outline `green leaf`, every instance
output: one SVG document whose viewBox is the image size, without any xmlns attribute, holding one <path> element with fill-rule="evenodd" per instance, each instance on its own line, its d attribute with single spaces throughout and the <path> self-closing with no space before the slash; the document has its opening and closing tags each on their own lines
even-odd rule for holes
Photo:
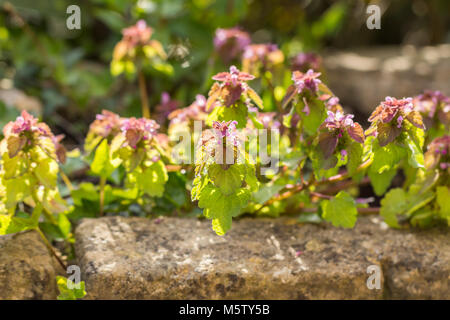
<svg viewBox="0 0 450 320">
<path fill-rule="evenodd" d="M 214 109 L 208 116 L 206 122 L 207 126 L 212 126 L 213 121 L 230 121 L 234 120 L 238 122 L 236 128 L 240 129 L 245 127 L 247 123 L 248 108 L 242 103 L 239 102 L 234 105 L 227 107 L 223 106 L 214 108 Z"/>
<path fill-rule="evenodd" d="M 6 208 L 15 207 L 18 202 L 23 200 L 31 194 L 30 188 L 32 184 L 32 178 L 27 174 L 14 179 L 4 180 L 3 184 L 6 190 L 6 200 L 5 204 Z"/>
<path fill-rule="evenodd" d="M 389 191 L 381 201 L 381 205 L 380 214 L 388 225 L 395 228 L 400 228 L 400 225 L 398 224 L 397 215 L 401 215 L 406 211 L 408 207 L 406 194 L 402 188 L 396 188 Z"/>
<path fill-rule="evenodd" d="M 450 226 L 450 188 L 445 186 L 440 186 L 436 188 L 436 201 L 439 206 L 439 214 L 443 219 L 447 219 L 447 220 Z"/>
<path fill-rule="evenodd" d="M 136 181 L 138 188 L 148 195 L 158 197 L 162 197 L 164 190 L 164 186 L 168 179 L 167 171 L 163 162 L 160 160 L 155 162 L 149 167 L 142 170 L 142 173 L 136 173 Z"/>
<path fill-rule="evenodd" d="M 48 158 L 40 161 L 40 163 L 35 167 L 34 172 L 39 182 L 43 184 L 46 187 L 50 189 L 55 187 L 56 185 L 57 180 L 57 176 L 59 169 L 58 165 L 56 161 L 50 158 Z"/>
<path fill-rule="evenodd" d="M 219 235 L 223 235 L 231 228 L 232 218 L 233 216 L 237 216 L 240 212 L 242 208 L 246 207 L 250 199 L 250 191 L 246 188 L 238 189 L 235 194 L 227 196 L 222 193 L 219 188 L 215 187 L 209 184 L 200 192 L 198 206 L 204 209 L 203 213 L 208 219 L 212 219 L 212 226 L 214 231 Z"/>
<path fill-rule="evenodd" d="M 383 173 L 377 173 L 376 170 L 372 170 L 372 166 L 369 170 L 368 174 L 370 181 L 375 193 L 377 196 L 381 196 L 384 194 L 391 184 L 392 180 L 395 176 L 398 170 L 394 169 L 390 170 L 382 172 Z"/>
<path fill-rule="evenodd" d="M 302 116 L 303 127 L 306 133 L 311 136 L 316 134 L 320 126 L 326 118 L 326 111 L 322 102 L 313 101 L 308 103 L 310 111 L 308 116 L 303 113 L 304 112 L 300 113 Z M 301 102 L 298 104 L 304 107 L 304 103 Z M 297 104 L 297 108 L 299 107 Z"/>
<path fill-rule="evenodd" d="M 104 178 L 108 178 L 116 168 L 110 163 L 109 148 L 108 142 L 105 138 L 96 149 L 94 159 L 91 165 L 91 171 L 95 174 L 100 176 Z"/>
<path fill-rule="evenodd" d="M 235 193 L 236 189 L 240 188 L 244 177 L 242 165 L 235 164 L 230 166 L 227 170 L 224 170 L 221 165 L 217 164 L 211 164 L 208 170 L 209 176 L 215 186 L 219 188 L 221 192 L 225 195 L 229 195 Z"/>
<path fill-rule="evenodd" d="M 424 156 L 422 150 L 418 148 L 418 147 L 414 141 L 409 139 L 406 139 L 405 143 L 406 142 L 408 154 L 408 163 L 414 168 L 424 168 Z"/>
<path fill-rule="evenodd" d="M 56 279 L 58 288 L 60 293 L 57 298 L 59 300 L 74 300 L 83 298 L 86 294 L 84 281 L 80 281 L 80 283 L 76 285 L 73 281 L 66 278 L 62 276 L 57 276 Z M 73 288 L 69 288 L 70 285 Z"/>
<path fill-rule="evenodd" d="M 335 227 L 353 228 L 356 222 L 357 218 L 357 212 L 356 205 L 354 200 L 348 193 L 344 191 L 340 191 L 333 199 L 329 200 L 325 200 L 321 202 L 321 206 L 323 213 L 323 218 L 328 221 L 332 223 Z"/>
<path fill-rule="evenodd" d="M 353 176 L 356 172 L 358 167 L 362 164 L 363 150 L 363 145 L 357 142 L 352 142 L 347 149 L 348 158 L 347 169 L 350 176 Z"/>
<path fill-rule="evenodd" d="M 24 218 L 26 217 L 20 217 L 16 216 L 12 217 L 4 215 L 1 215 L 0 221 L 1 225 L 0 230 L 0 234 L 8 234 L 15 233 L 36 228 L 38 226 L 39 218 L 42 212 L 42 205 L 37 205 L 34 209 L 30 217 Z"/>
</svg>

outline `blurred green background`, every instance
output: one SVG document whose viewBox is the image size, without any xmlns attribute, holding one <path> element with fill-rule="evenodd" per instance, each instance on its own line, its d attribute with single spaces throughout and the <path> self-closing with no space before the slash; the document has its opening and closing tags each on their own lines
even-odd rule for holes
<svg viewBox="0 0 450 320">
<path fill-rule="evenodd" d="M 89 124 L 103 107 L 125 116 L 139 116 L 141 107 L 136 82 L 123 76 L 113 77 L 109 70 L 114 45 L 121 39 L 121 30 L 133 24 L 139 19 L 144 19 L 154 30 L 153 38 L 160 40 L 169 56 L 169 62 L 173 67 L 173 73 L 147 73 L 150 102 L 153 109 L 160 103 L 162 93 L 167 92 L 183 107 L 189 105 L 198 93 L 206 95 L 211 75 L 219 70 L 217 64 L 212 63 L 214 31 L 218 28 L 228 28 L 237 26 L 250 33 L 253 43 L 277 43 L 288 59 L 301 51 L 317 51 L 331 47 L 344 49 L 353 47 L 398 44 L 428 45 L 450 42 L 450 0 L 416 0 L 374 1 L 370 2 L 381 6 L 383 13 L 383 25 L 381 30 L 368 30 L 366 26 L 366 7 L 370 1 L 354 0 L 245 0 L 92 0 L 88 1 L 58 0 L 15 0 L 8 3 L 0 1 L 0 97 L 0 122 L 2 126 L 17 115 L 18 111 L 7 106 L 9 100 L 17 109 L 26 108 L 41 114 L 55 132 L 66 134 L 65 144 L 81 145 Z M 81 30 L 67 30 L 66 25 L 66 7 L 76 3 L 81 9 Z M 18 90 L 15 97 L 8 96 L 13 88 Z"/>
</svg>

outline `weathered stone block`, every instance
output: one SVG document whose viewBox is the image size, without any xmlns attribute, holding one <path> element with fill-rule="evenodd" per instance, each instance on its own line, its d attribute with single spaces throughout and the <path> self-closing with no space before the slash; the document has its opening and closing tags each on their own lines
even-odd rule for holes
<svg viewBox="0 0 450 320">
<path fill-rule="evenodd" d="M 242 219 L 233 221 L 233 228 L 225 237 L 219 237 L 211 230 L 210 221 L 190 219 L 165 218 L 160 221 L 136 218 L 109 217 L 100 219 L 83 219 L 76 229 L 76 252 L 90 299 L 369 299 L 392 298 L 449 298 L 450 243 L 447 230 L 415 231 L 402 231 L 387 229 L 378 218 L 361 217 L 354 229 L 340 229 L 329 226 L 297 225 L 293 219 Z M 378 265 L 382 271 L 381 289 L 369 290 L 366 283 L 368 277 L 367 268 L 371 265 Z"/>
<path fill-rule="evenodd" d="M 56 299 L 57 294 L 56 279 L 56 273 L 53 260 L 48 250 L 37 232 L 31 231 L 12 235 L 0 236 L 0 300 L 25 299 Z"/>
</svg>

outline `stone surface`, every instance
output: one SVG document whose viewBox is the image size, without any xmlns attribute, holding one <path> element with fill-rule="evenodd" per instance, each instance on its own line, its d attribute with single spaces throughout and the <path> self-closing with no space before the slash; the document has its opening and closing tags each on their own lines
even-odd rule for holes
<svg viewBox="0 0 450 320">
<path fill-rule="evenodd" d="M 353 230 L 340 229 L 324 225 L 298 225 L 293 219 L 253 219 L 247 218 L 233 221 L 233 227 L 225 237 L 218 237 L 211 229 L 210 221 L 203 220 L 168 218 L 153 220 L 137 218 L 109 217 L 98 219 L 83 219 L 76 229 L 76 251 L 79 265 L 87 285 L 88 299 L 369 299 L 392 298 L 450 298 L 449 284 L 450 270 L 450 238 L 447 230 L 403 231 L 389 229 L 376 217 L 361 217 Z M 366 284 L 368 276 L 367 269 L 371 265 L 381 266 L 381 290 L 369 290 Z"/>
<path fill-rule="evenodd" d="M 425 89 L 440 90 L 446 95 L 450 95 L 450 44 L 439 45 L 441 46 L 417 48 L 411 46 L 375 47 L 356 49 L 351 51 L 329 52 L 324 54 L 324 66 L 326 70 L 326 79 L 331 89 L 340 99 L 344 106 L 350 107 L 354 110 L 358 110 L 365 116 L 371 113 L 386 96 L 393 96 L 399 98 L 418 95 Z"/>
<path fill-rule="evenodd" d="M 56 273 L 53 260 L 45 245 L 41 240 L 37 232 L 32 231 L 12 235 L 0 236 L 0 300 L 25 299 L 56 299 L 57 294 L 56 279 Z"/>
</svg>

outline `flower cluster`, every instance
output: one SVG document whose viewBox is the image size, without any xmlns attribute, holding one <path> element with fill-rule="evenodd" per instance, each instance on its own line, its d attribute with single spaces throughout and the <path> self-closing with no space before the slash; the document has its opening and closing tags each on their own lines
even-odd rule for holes
<svg viewBox="0 0 450 320">
<path fill-rule="evenodd" d="M 120 127 L 121 131 L 126 138 L 126 144 L 134 149 L 136 149 L 139 142 L 142 141 L 148 141 L 155 137 L 160 126 L 153 120 L 148 119 L 144 118 L 138 118 L 133 117 L 131 118 L 123 119 Z"/>
<path fill-rule="evenodd" d="M 314 72 L 311 68 L 305 73 L 303 73 L 299 71 L 294 71 L 292 77 L 292 79 L 297 89 L 297 93 L 300 94 L 305 89 L 310 91 L 314 93 L 318 90 L 318 86 L 321 82 L 321 80 L 317 78 L 322 74 L 318 72 Z"/>
<path fill-rule="evenodd" d="M 427 90 L 422 94 L 418 96 L 413 99 L 413 103 L 416 110 L 422 114 L 425 123 L 427 127 L 431 127 L 436 122 L 443 123 L 446 127 L 450 126 L 450 97 L 446 96 L 439 91 L 435 91 Z"/>
<path fill-rule="evenodd" d="M 276 65 L 281 64 L 284 60 L 284 56 L 282 52 L 277 45 L 273 44 L 251 44 L 246 47 L 242 55 L 242 62 L 243 70 L 252 74 L 259 75 L 260 68 L 269 69 Z"/>
<path fill-rule="evenodd" d="M 134 63 L 141 57 L 146 59 L 139 60 L 141 62 L 145 62 L 149 59 L 148 61 L 162 61 L 168 59 L 162 45 L 159 41 L 150 39 L 153 33 L 153 29 L 147 26 L 146 22 L 143 20 L 139 20 L 136 24 L 122 30 L 122 39 L 115 45 L 113 53 L 113 59 L 111 63 L 111 72 L 115 75 L 117 75 L 124 71 L 128 73 L 134 73 L 135 69 Z"/>
<path fill-rule="evenodd" d="M 326 159 L 334 153 L 340 139 L 344 137 L 346 132 L 350 138 L 359 143 L 364 143 L 365 138 L 364 135 L 363 130 L 360 124 L 353 121 L 354 115 L 348 114 L 345 116 L 343 112 L 337 111 L 338 112 L 327 111 L 328 116 L 320 128 L 322 132 L 319 136 L 319 145 Z M 341 154 L 343 157 L 347 154 L 347 150 L 341 150 Z"/>
<path fill-rule="evenodd" d="M 170 127 L 177 124 L 196 120 L 201 121 L 205 120 L 207 115 L 206 106 L 206 98 L 202 95 L 198 94 L 196 97 L 195 101 L 189 106 L 185 108 L 180 109 L 173 111 L 167 116 L 170 121 Z"/>
<path fill-rule="evenodd" d="M 92 151 L 97 146 L 99 142 L 105 139 L 110 143 L 113 139 L 119 135 L 123 135 L 125 142 L 124 146 L 129 146 L 135 149 L 140 141 L 148 141 L 157 136 L 157 130 L 159 129 L 159 125 L 153 120 L 142 118 L 138 119 L 134 117 L 130 118 L 123 118 L 116 114 L 110 111 L 102 110 L 102 113 L 97 115 L 95 120 L 91 125 L 86 139 L 85 146 L 85 151 Z"/>
<path fill-rule="evenodd" d="M 116 135 L 120 129 L 121 121 L 122 123 L 122 118 L 118 115 L 110 111 L 106 110 L 102 110 L 101 114 L 97 114 L 94 122 L 90 126 L 89 131 L 94 134 L 106 138 Z"/>
<path fill-rule="evenodd" d="M 220 28 L 216 30 L 214 41 L 214 46 L 216 51 L 225 63 L 227 63 L 236 58 L 243 52 L 245 47 L 249 45 L 251 41 L 250 37 L 248 33 L 236 28 L 224 29 Z"/>
<path fill-rule="evenodd" d="M 9 122 L 3 129 L 4 140 L 10 158 L 14 157 L 21 151 L 25 149 L 27 150 L 36 146 L 43 148 L 46 152 L 55 157 L 60 163 L 64 163 L 66 158 L 66 151 L 60 142 L 64 137 L 63 135 L 54 136 L 49 127 L 44 123 L 40 122 L 26 111 L 22 111 L 21 116 L 17 117 L 16 121 Z M 53 148 L 49 148 L 49 144 L 45 143 L 45 140 L 50 140 Z"/>
<path fill-rule="evenodd" d="M 439 168 L 443 170 L 450 169 L 450 135 L 446 135 L 441 137 L 435 138 L 429 145 L 425 154 L 425 164 L 428 169 L 435 169 L 439 164 Z"/>
<path fill-rule="evenodd" d="M 406 120 L 416 127 L 422 129 L 424 129 L 423 121 L 420 113 L 414 110 L 414 106 L 412 102 L 412 98 L 408 98 L 398 99 L 390 97 L 386 97 L 384 101 L 378 106 L 369 118 L 368 121 L 372 123 L 370 128 L 366 132 L 367 136 L 371 135 L 379 137 L 380 146 L 384 146 L 393 141 L 396 137 L 400 135 L 404 120 Z"/>
<path fill-rule="evenodd" d="M 206 105 L 208 110 L 217 103 L 220 99 L 225 107 L 228 107 L 234 104 L 240 99 L 242 94 L 249 92 L 252 94 L 256 95 L 252 89 L 247 85 L 246 81 L 253 80 L 255 77 L 252 75 L 244 72 L 240 72 L 235 66 L 230 66 L 230 72 L 222 72 L 212 77 L 212 79 L 221 82 L 220 84 L 216 82 L 211 89 L 209 93 L 209 97 Z"/>
<path fill-rule="evenodd" d="M 320 56 L 316 54 L 311 52 L 306 52 L 308 53 L 300 53 L 295 56 L 291 59 L 291 70 L 294 71 L 298 71 L 305 72 L 310 69 L 317 70 L 321 69 L 321 64 L 322 62 Z"/>
</svg>

